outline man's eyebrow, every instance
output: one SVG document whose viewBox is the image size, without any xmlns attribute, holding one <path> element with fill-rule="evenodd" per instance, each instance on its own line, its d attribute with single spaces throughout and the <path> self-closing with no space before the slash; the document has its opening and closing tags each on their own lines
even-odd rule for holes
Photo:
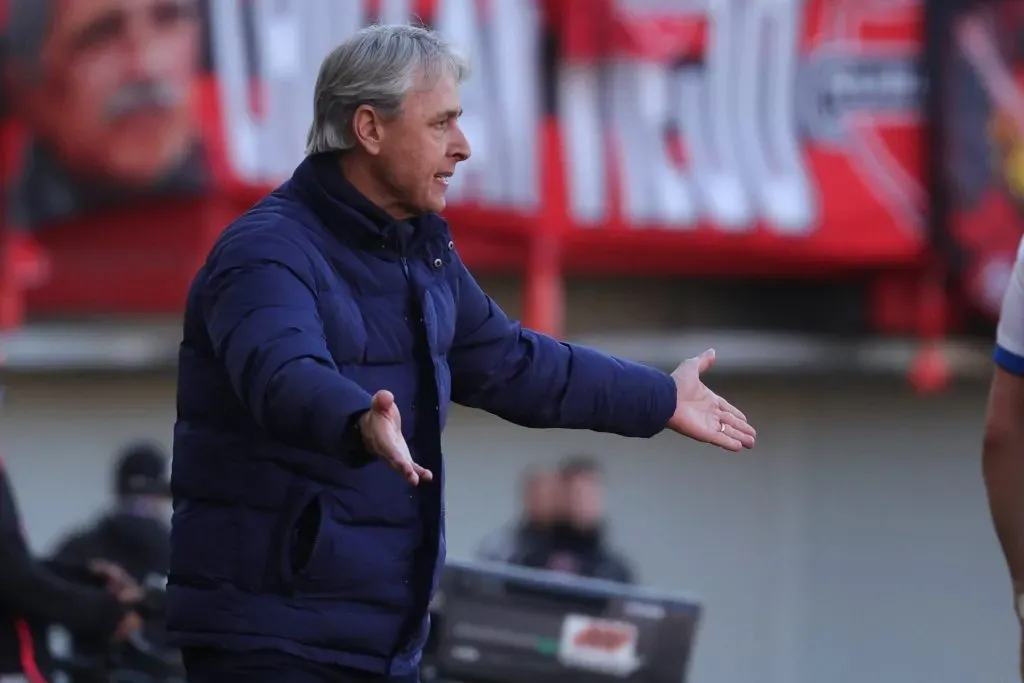
<svg viewBox="0 0 1024 683">
<path fill-rule="evenodd" d="M 456 119 L 461 117 L 463 113 L 463 109 L 461 108 L 447 110 L 439 114 L 438 118 L 447 119 L 456 118 Z"/>
</svg>

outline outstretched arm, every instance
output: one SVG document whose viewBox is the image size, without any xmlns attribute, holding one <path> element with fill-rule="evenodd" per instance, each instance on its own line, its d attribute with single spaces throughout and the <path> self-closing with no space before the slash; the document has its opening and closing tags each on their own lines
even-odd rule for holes
<svg viewBox="0 0 1024 683">
<path fill-rule="evenodd" d="M 651 437 L 667 427 L 683 435 L 733 451 L 755 446 L 755 432 L 743 414 L 705 386 L 700 376 L 714 364 L 715 356 L 712 349 L 684 362 L 670 375 L 581 346 L 563 343 L 521 327 L 508 319 L 502 310 L 482 290 L 459 261 L 457 322 L 453 347 L 449 355 L 453 400 L 471 407 L 477 407 L 526 427 L 586 429 L 635 437 Z"/>
<path fill-rule="evenodd" d="M 676 385 L 669 375 L 645 366 L 615 358 L 585 347 L 563 343 L 544 335 L 525 329 L 509 319 L 496 303 L 484 293 L 469 272 L 458 261 L 458 314 L 454 343 L 448 359 L 452 374 L 452 397 L 456 402 L 485 410 L 514 423 L 529 427 L 587 429 L 635 437 L 650 437 L 664 430 L 676 409 Z"/>
</svg>

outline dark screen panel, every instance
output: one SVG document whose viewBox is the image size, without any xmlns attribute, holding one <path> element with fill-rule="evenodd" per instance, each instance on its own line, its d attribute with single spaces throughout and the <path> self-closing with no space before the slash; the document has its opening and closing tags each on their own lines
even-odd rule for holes
<svg viewBox="0 0 1024 683">
<path fill-rule="evenodd" d="M 455 565 L 447 568 L 439 596 L 434 658 L 441 678 L 480 683 L 596 683 L 613 680 L 640 683 L 677 683 L 685 678 L 702 609 L 694 600 L 651 592 L 643 589 L 528 570 Z"/>
</svg>

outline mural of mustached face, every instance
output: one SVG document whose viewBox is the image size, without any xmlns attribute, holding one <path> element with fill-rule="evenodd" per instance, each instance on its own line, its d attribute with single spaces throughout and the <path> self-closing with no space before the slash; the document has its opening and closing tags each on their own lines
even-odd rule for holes
<svg viewBox="0 0 1024 683">
<path fill-rule="evenodd" d="M 190 91 L 198 60 L 198 29 L 195 4 L 190 0 L 51 0 L 49 29 L 34 62 L 22 64 L 25 76 L 35 71 L 36 79 L 21 78 L 24 119 L 57 150 L 63 161 L 72 168 L 101 172 L 127 182 L 147 182 L 173 162 L 173 157 L 186 147 L 185 140 L 191 133 Z"/>
<path fill-rule="evenodd" d="M 81 195 L 76 202 L 67 201 L 68 206 L 36 207 L 38 214 L 58 214 L 76 210 L 97 192 L 83 193 L 82 186 L 98 185 L 129 190 L 156 189 L 174 184 L 174 178 L 195 151 L 198 134 L 192 96 L 199 68 L 201 28 L 197 0 L 11 0 L 6 35 L 8 62 L 4 73 L 14 116 L 30 137 L 32 149 L 23 172 L 36 176 L 21 183 L 33 197 L 22 198 L 30 204 L 61 204 L 61 195 Z"/>
</svg>

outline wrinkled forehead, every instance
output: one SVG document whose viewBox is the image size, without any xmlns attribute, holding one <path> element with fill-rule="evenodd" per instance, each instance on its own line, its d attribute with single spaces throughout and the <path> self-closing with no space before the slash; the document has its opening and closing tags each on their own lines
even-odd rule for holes
<svg viewBox="0 0 1024 683">
<path fill-rule="evenodd" d="M 115 33 L 127 20 L 138 17 L 158 22 L 165 18 L 198 17 L 199 0 L 7 0 L 7 17 L 0 17 L 0 40 L 4 52 L 20 63 L 34 63 L 40 58 L 47 46 L 72 46 L 76 43 Z"/>
<path fill-rule="evenodd" d="M 412 84 L 403 101 L 403 109 L 428 116 L 439 116 L 457 117 L 461 115 L 462 111 L 459 86 L 454 75 L 444 71 L 432 73 L 420 70 L 414 77 Z"/>
<path fill-rule="evenodd" d="M 52 23 L 52 33 L 54 37 L 74 40 L 88 34 L 104 34 L 114 32 L 128 21 L 140 19 L 159 23 L 168 18 L 195 17 L 198 7 L 198 0 L 50 0 L 56 3 L 57 10 Z"/>
</svg>

